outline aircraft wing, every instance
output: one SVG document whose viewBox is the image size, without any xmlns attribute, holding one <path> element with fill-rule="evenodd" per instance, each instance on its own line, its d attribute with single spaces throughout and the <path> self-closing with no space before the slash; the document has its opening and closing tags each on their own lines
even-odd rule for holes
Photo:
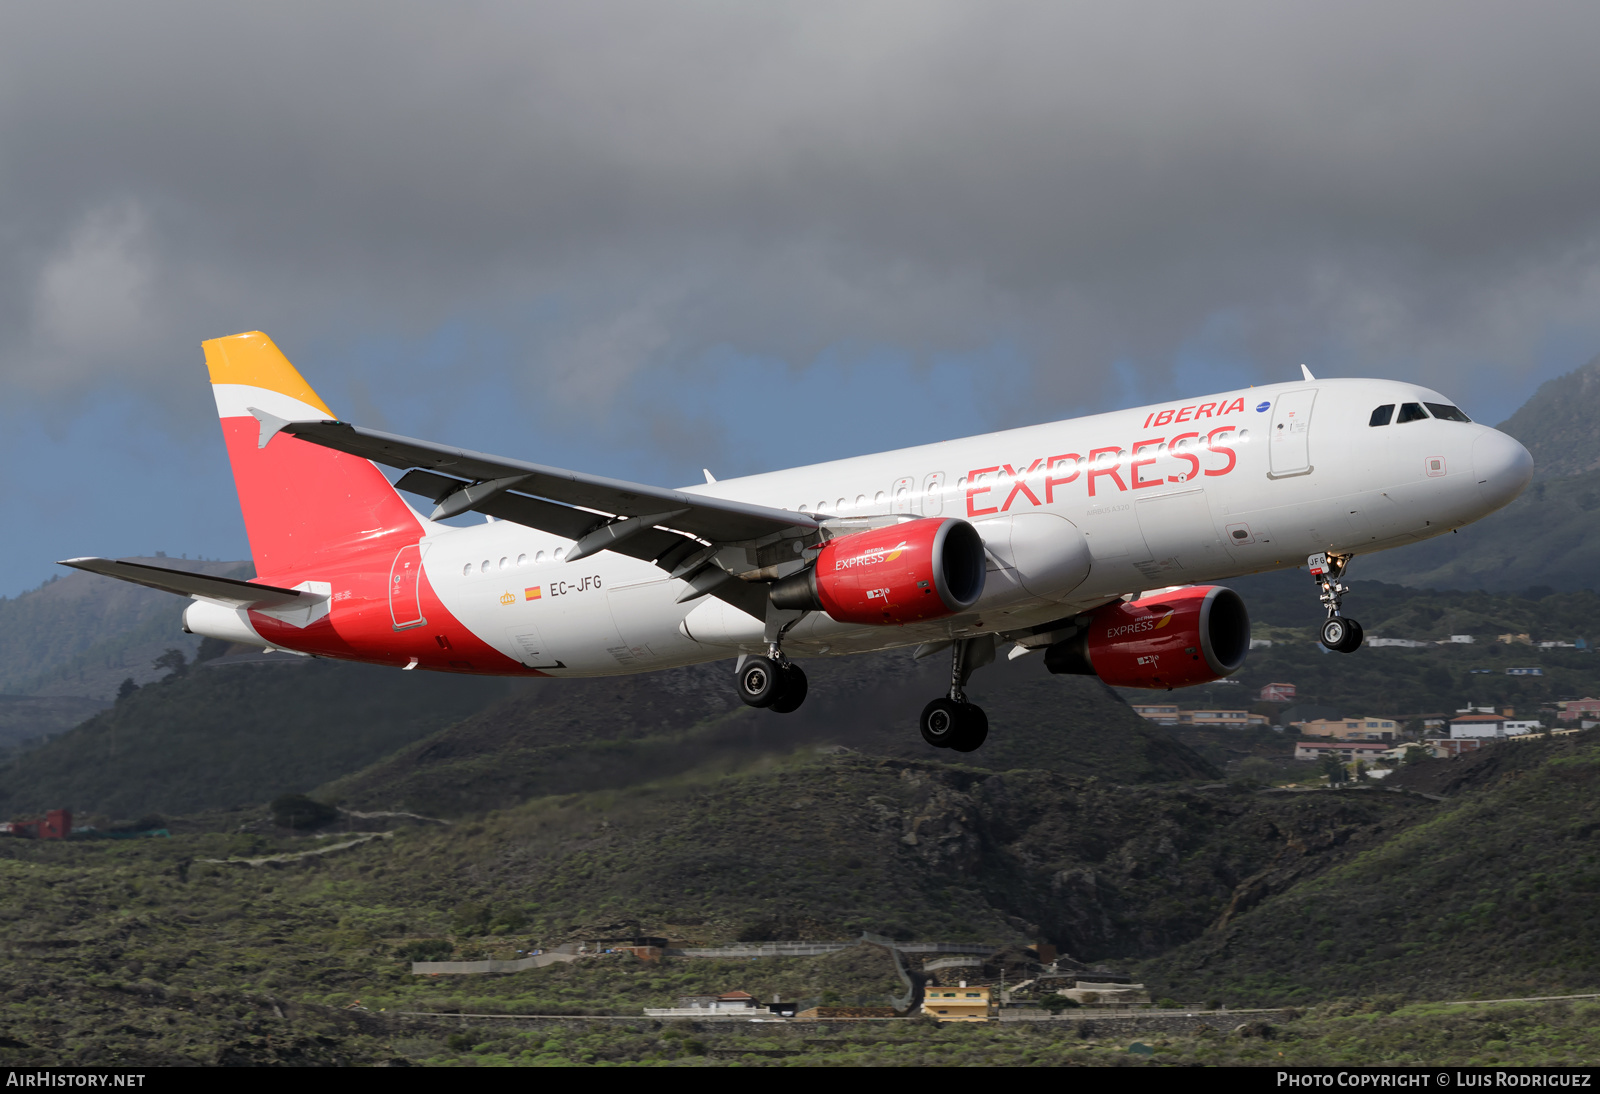
<svg viewBox="0 0 1600 1094">
<path fill-rule="evenodd" d="M 327 594 L 278 587 L 160 567 L 131 561 L 86 557 L 66 560 L 58 564 L 168 592 L 223 604 L 232 608 L 271 609 L 295 604 L 306 606 L 327 599 Z"/>
<path fill-rule="evenodd" d="M 406 471 L 396 488 L 434 500 L 433 520 L 474 511 L 577 541 L 567 556 L 569 562 L 604 549 L 652 562 L 677 576 L 689 577 L 709 561 L 692 562 L 687 570 L 679 567 L 707 546 L 748 545 L 816 531 L 820 523 L 808 514 L 678 491 L 489 455 L 327 420 L 287 421 L 251 407 L 260 422 L 263 447 L 280 431 L 308 442 Z M 765 610 L 765 588 L 734 580 L 710 591 L 760 619 Z"/>
</svg>

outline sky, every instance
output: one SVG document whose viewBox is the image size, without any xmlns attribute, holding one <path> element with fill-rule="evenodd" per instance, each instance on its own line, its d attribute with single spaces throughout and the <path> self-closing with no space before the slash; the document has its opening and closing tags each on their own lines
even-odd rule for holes
<svg viewBox="0 0 1600 1094">
<path fill-rule="evenodd" d="M 339 3 L 173 4 L 15 5 L 0 40 L 0 449 L 0 596 L 38 585 L 73 555 L 248 557 L 198 343 L 216 335 L 264 329 L 344 419 L 505 455 L 667 486 L 754 472 L 1298 376 L 1389 376 L 1433 385 L 1481 421 L 1502 421 L 1538 386 L 1600 354 L 1600 7 L 1590 3 L 939 3 Z"/>
</svg>

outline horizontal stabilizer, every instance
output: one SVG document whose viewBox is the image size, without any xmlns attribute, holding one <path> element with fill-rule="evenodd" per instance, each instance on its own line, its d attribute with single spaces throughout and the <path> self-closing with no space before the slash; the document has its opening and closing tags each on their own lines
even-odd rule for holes
<svg viewBox="0 0 1600 1094">
<path fill-rule="evenodd" d="M 292 606 L 307 607 L 328 599 L 328 594 L 281 588 L 239 580 L 205 575 L 129 561 L 88 557 L 65 560 L 59 564 L 148 587 L 236 608 L 247 608 L 259 610 Z"/>
</svg>

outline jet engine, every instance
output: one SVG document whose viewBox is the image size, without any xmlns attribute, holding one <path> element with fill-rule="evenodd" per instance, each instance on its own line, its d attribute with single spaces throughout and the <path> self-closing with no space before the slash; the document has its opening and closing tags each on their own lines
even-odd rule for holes
<svg viewBox="0 0 1600 1094">
<path fill-rule="evenodd" d="M 856 624 L 899 625 L 946 617 L 971 608 L 983 593 L 986 569 L 983 540 L 975 528 L 964 520 L 925 518 L 833 539 L 825 543 L 812 566 L 774 583 L 769 596 L 776 607 L 795 610 L 821 610 L 837 621 Z"/>
<path fill-rule="evenodd" d="M 1096 675 L 1110 686 L 1168 689 L 1204 683 L 1230 675 L 1242 666 L 1249 648 L 1250 622 L 1243 600 L 1234 590 L 1219 586 L 1190 586 L 1151 594 L 1130 602 L 1116 601 L 1096 609 L 1079 633 L 1047 648 L 1045 662 L 1051 673 Z"/>
</svg>

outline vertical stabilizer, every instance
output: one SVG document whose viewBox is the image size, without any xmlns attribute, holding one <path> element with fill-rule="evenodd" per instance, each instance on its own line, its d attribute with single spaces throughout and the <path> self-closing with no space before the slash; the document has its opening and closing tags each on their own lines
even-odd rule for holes
<svg viewBox="0 0 1600 1094">
<path fill-rule="evenodd" d="M 397 537 L 414 539 L 423 533 L 419 519 L 373 463 L 280 434 L 260 446 L 261 427 L 252 409 L 289 421 L 332 420 L 336 416 L 263 332 L 246 332 L 202 343 L 254 560 L 259 575 L 279 575 L 317 565 L 324 557 Z"/>
</svg>

